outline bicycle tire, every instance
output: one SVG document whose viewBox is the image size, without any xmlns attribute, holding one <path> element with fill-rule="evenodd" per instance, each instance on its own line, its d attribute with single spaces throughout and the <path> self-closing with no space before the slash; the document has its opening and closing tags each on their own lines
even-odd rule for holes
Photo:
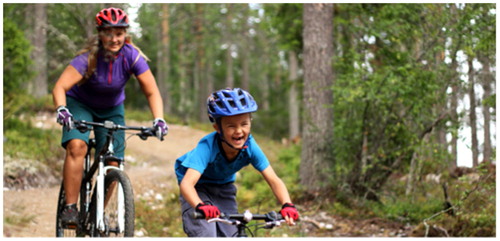
<svg viewBox="0 0 500 241">
<path fill-rule="evenodd" d="M 107 199 L 107 201 L 104 210 L 104 219 L 106 230 L 103 232 L 98 231 L 94 224 L 93 236 L 98 237 L 134 237 L 134 232 L 135 210 L 133 191 L 132 186 L 128 177 L 124 172 L 117 170 L 112 170 L 106 174 L 104 184 L 104 195 Z M 124 223 L 123 232 L 119 234 L 118 219 L 118 192 L 122 192 L 124 203 L 123 209 L 124 213 Z M 95 198 L 93 199 L 92 213 L 95 221 L 96 212 Z M 120 184 L 122 189 L 118 188 L 116 184 Z"/>
</svg>

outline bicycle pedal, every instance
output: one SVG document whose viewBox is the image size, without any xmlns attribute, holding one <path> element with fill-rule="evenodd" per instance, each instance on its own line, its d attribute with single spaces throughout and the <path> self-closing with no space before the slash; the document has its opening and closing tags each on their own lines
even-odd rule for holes
<svg viewBox="0 0 500 241">
<path fill-rule="evenodd" d="M 75 229 L 76 230 L 78 225 L 74 224 L 68 224 L 63 227 L 66 229 Z"/>
</svg>

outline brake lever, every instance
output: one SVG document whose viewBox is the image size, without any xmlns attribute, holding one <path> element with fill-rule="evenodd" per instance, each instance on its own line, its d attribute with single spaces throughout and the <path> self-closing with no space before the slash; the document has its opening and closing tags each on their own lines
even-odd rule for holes
<svg viewBox="0 0 500 241">
<path fill-rule="evenodd" d="M 148 129 L 141 130 L 141 133 L 137 134 L 140 138 L 140 139 L 145 140 L 150 136 L 154 136 L 154 135 L 151 129 L 150 128 L 146 128 Z"/>
<path fill-rule="evenodd" d="M 275 221 L 266 222 L 264 227 L 262 228 L 267 229 L 272 229 L 272 228 L 281 226 L 281 223 L 286 222 L 285 220 L 273 220 Z"/>
<path fill-rule="evenodd" d="M 239 225 L 241 222 L 237 220 L 231 220 L 224 218 L 212 218 L 207 220 L 208 223 L 216 222 L 220 222 L 232 225 Z"/>
<path fill-rule="evenodd" d="M 76 121 L 74 122 L 75 126 L 74 128 L 75 128 L 82 133 L 87 132 L 87 131 L 93 129 L 80 121 Z"/>
</svg>

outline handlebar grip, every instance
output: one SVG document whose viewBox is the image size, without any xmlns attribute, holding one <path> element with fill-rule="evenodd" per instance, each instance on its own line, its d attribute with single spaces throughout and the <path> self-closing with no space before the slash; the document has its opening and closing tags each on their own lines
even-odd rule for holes
<svg viewBox="0 0 500 241">
<path fill-rule="evenodd" d="M 196 210 L 192 212 L 191 217 L 194 219 L 205 219 L 205 217 L 204 213 Z M 228 215 L 224 214 L 226 213 L 221 212 L 219 216 L 219 217 L 224 218 L 228 216 Z"/>
<path fill-rule="evenodd" d="M 204 219 L 205 217 L 204 213 L 194 210 L 196 211 L 192 212 L 192 215 L 191 215 L 193 219 Z"/>
</svg>

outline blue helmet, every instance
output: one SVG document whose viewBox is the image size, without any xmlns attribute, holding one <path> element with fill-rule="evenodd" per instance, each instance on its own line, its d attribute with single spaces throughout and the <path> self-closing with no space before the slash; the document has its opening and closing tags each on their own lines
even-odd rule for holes
<svg viewBox="0 0 500 241">
<path fill-rule="evenodd" d="M 247 113 L 255 112 L 258 108 L 257 104 L 253 97 L 246 91 L 239 88 L 232 89 L 228 88 L 213 92 L 207 99 L 207 108 L 209 119 L 213 123 L 219 118 L 225 116 L 232 116 Z"/>
</svg>

